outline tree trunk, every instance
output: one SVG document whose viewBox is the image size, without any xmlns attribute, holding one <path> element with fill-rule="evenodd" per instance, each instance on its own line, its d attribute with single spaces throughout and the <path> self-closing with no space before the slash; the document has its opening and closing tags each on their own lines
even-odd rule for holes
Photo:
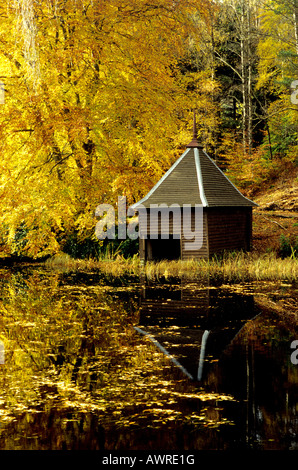
<svg viewBox="0 0 298 470">
<path fill-rule="evenodd" d="M 251 156 L 253 144 L 253 129 L 252 122 L 253 118 L 252 101 L 252 47 L 251 40 L 252 42 L 251 34 L 252 30 L 251 19 L 251 6 L 249 1 L 241 0 L 241 29 L 240 33 L 241 43 L 241 65 L 242 83 L 243 105 L 243 114 L 242 118 L 243 122 L 243 153 L 246 154 L 248 150 L 249 157 Z"/>
<path fill-rule="evenodd" d="M 253 141 L 252 132 L 252 75 L 252 59 L 251 36 L 251 7 L 248 1 L 247 16 L 247 47 L 248 71 L 247 102 L 248 110 L 247 115 L 248 127 L 247 131 L 248 135 L 248 145 L 249 157 L 251 156 L 252 150 Z"/>
<path fill-rule="evenodd" d="M 296 52 L 298 56 L 298 2 L 297 0 L 293 0 L 293 10 L 294 28 L 295 36 L 296 48 Z"/>
<path fill-rule="evenodd" d="M 247 147 L 247 80 L 246 57 L 246 43 L 245 10 L 245 2 L 246 1 L 242 0 L 241 7 L 241 23 L 240 27 L 241 29 L 240 34 L 241 56 L 241 65 L 242 87 L 242 102 L 243 106 L 242 113 L 242 124 L 243 146 L 243 155 L 245 155 Z"/>
</svg>

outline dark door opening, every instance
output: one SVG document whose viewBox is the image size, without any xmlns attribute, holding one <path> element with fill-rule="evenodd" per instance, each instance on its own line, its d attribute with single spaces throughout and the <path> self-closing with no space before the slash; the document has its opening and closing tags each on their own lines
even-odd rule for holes
<svg viewBox="0 0 298 470">
<path fill-rule="evenodd" d="M 180 239 L 175 239 L 171 235 L 169 239 L 150 239 L 146 240 L 146 260 L 160 261 L 165 259 L 168 260 L 175 260 L 180 259 L 181 256 Z"/>
</svg>

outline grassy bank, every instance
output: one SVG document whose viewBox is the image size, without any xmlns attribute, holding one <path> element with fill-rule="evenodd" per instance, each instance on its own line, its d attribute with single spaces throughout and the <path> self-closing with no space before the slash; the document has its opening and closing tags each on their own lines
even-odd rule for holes
<svg viewBox="0 0 298 470">
<path fill-rule="evenodd" d="M 171 261 L 149 262 L 141 264 L 138 255 L 127 259 L 121 256 L 103 258 L 98 260 L 90 259 L 86 260 L 74 259 L 69 256 L 64 254 L 58 255 L 46 261 L 46 267 L 65 271 L 91 271 L 98 270 L 104 273 L 115 277 L 125 275 L 143 275 L 149 279 L 167 278 L 183 276 L 190 279 L 197 277 L 218 277 L 227 280 L 287 280 L 292 281 L 297 280 L 298 274 L 298 263 L 296 258 L 290 257 L 284 259 L 277 257 L 274 253 L 258 255 L 254 254 L 248 254 L 240 252 L 228 254 L 221 258 L 214 258 L 211 260 L 191 261 Z"/>
</svg>

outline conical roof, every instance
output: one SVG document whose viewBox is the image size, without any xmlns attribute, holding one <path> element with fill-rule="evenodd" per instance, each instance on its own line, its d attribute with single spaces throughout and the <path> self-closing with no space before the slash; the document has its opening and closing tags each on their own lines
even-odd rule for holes
<svg viewBox="0 0 298 470">
<path fill-rule="evenodd" d="M 169 206 L 173 204 L 177 204 L 181 206 L 188 204 L 194 206 L 198 204 L 204 207 L 251 206 L 257 206 L 257 204 L 242 195 L 241 193 L 219 168 L 203 149 L 195 138 L 193 139 L 187 149 L 143 199 L 133 205 L 132 208 L 137 210 L 139 205 L 145 207 L 149 207 L 153 204 L 165 204 Z"/>
</svg>

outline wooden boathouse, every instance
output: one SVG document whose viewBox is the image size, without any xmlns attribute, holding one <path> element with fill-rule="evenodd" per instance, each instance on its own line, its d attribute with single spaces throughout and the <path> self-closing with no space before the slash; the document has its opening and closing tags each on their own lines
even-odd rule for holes
<svg viewBox="0 0 298 470">
<path fill-rule="evenodd" d="M 195 115 L 193 137 L 185 151 L 144 198 L 132 206 L 139 214 L 139 246 L 140 258 L 145 261 L 167 259 L 208 259 L 213 255 L 221 252 L 239 250 L 250 251 L 252 243 L 252 208 L 258 205 L 241 194 L 241 193 L 225 175 L 203 149 L 197 138 Z M 200 230 L 199 241 L 191 246 L 181 227 L 184 222 L 184 213 L 181 209 L 181 217 L 174 217 L 174 212 L 168 211 L 169 235 L 165 238 L 162 233 L 160 219 L 154 229 L 150 224 L 150 218 L 161 212 L 158 208 L 163 205 L 169 207 L 189 207 L 190 213 L 187 220 L 191 220 L 191 231 Z M 199 229 L 196 228 L 196 207 L 201 209 L 201 221 Z"/>
</svg>

